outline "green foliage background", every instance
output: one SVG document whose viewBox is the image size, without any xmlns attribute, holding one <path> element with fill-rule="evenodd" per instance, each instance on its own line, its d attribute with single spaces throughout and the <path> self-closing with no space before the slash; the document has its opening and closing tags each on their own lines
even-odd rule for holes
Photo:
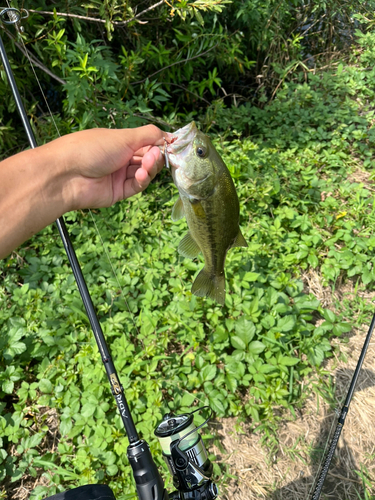
<svg viewBox="0 0 375 500">
<path fill-rule="evenodd" d="M 167 410 L 188 411 L 193 405 L 209 404 L 218 416 L 246 418 L 267 436 L 277 422 L 280 407 L 292 411 L 303 402 L 302 381 L 313 369 L 322 378 L 324 360 L 333 353 L 329 339 L 351 330 L 347 318 L 357 312 L 360 321 L 369 315 L 364 304 L 338 305 L 336 315 L 303 291 L 302 273 L 315 269 L 327 285 L 334 286 L 337 279 L 355 279 L 358 286 L 374 287 L 374 196 L 368 181 L 372 180 L 375 35 L 371 23 L 359 23 L 373 2 L 314 2 L 314 6 L 296 2 L 171 2 L 143 14 L 146 25 L 133 20 L 123 26 L 115 25 L 132 19 L 142 7 L 114 0 L 105 2 L 55 2 L 56 11 L 101 18 L 103 23 L 32 13 L 23 36 L 27 49 L 65 84 L 36 69 L 61 134 L 92 127 L 128 127 L 152 121 L 168 130 L 195 119 L 210 133 L 234 178 L 241 205 L 241 227 L 250 247 L 232 250 L 227 257 L 227 294 L 225 308 L 190 294 L 191 281 L 203 262 L 184 259 L 177 254 L 177 243 L 187 229 L 184 220 L 172 224 L 170 212 L 178 193 L 166 171 L 143 194 L 93 214 L 84 211 L 67 214 L 66 221 L 139 430 L 148 441 L 159 465 L 165 468 L 152 430 Z M 127 444 L 76 287 L 55 228 L 50 226 L 0 263 L 0 477 L 5 498 L 22 477 L 46 475 L 50 486 L 38 486 L 31 497 L 35 500 L 76 485 L 99 481 L 108 482 L 120 500 L 135 497 L 126 456 Z M 56 130 L 41 98 L 27 60 L 8 29 L 1 32 L 39 144 L 57 137 Z M 0 152 L 5 157 L 27 146 L 2 70 L 0 86 Z M 311 70 L 320 62 L 320 51 L 333 63 L 323 71 Z M 52 443 L 51 414 L 56 421 L 58 442 Z M 367 170 L 366 185 L 356 180 L 356 172 Z M 49 3 L 37 2 L 41 10 L 50 10 Z M 107 257 L 107 251 L 116 270 L 118 284 Z"/>
</svg>

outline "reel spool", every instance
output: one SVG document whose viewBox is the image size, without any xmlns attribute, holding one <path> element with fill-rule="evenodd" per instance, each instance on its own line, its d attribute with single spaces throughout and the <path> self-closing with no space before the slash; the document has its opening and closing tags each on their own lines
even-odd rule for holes
<svg viewBox="0 0 375 500">
<path fill-rule="evenodd" d="M 164 459 L 173 477 L 173 482 L 177 491 L 173 492 L 170 496 L 170 500 L 212 500 L 216 498 L 218 494 L 218 490 L 215 484 L 211 480 L 213 470 L 213 466 L 208 457 L 202 438 L 198 432 L 201 427 L 207 423 L 208 418 L 203 424 L 197 428 L 193 421 L 194 417 L 194 413 L 206 407 L 204 407 L 196 410 L 191 413 L 187 413 L 180 415 L 175 415 L 171 413 L 164 416 L 162 421 L 155 430 L 155 434 L 158 438 L 161 445 Z"/>
</svg>

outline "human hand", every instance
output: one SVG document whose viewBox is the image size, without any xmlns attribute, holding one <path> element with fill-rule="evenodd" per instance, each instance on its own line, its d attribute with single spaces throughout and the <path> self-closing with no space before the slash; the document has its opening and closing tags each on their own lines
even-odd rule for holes
<svg viewBox="0 0 375 500">
<path fill-rule="evenodd" d="M 6 256 L 20 244 L 65 213 L 77 209 L 105 207 L 142 191 L 161 169 L 164 163 L 164 159 L 157 145 L 163 145 L 163 132 L 153 125 L 143 127 L 118 130 L 96 129 L 88 130 L 67 135 L 37 148 L 27 150 L 8 158 L 0 163 L 0 258 Z"/>
<path fill-rule="evenodd" d="M 127 198 L 144 190 L 164 165 L 164 158 L 157 146 L 164 144 L 162 131 L 152 124 L 132 129 L 93 129 L 74 133 L 63 137 L 51 143 L 61 151 L 54 151 L 55 155 L 62 154 L 65 170 L 69 172 L 70 182 L 70 209 L 95 208 L 109 206 L 120 200 Z"/>
</svg>

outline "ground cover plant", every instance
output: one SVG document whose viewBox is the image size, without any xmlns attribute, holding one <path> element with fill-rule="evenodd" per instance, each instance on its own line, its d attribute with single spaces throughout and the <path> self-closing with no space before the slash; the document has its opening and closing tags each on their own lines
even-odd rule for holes
<svg viewBox="0 0 375 500">
<path fill-rule="evenodd" d="M 227 259 L 227 296 L 224 308 L 189 293 L 195 273 L 202 267 L 201 260 L 188 261 L 177 254 L 177 243 L 186 231 L 186 221 L 171 222 L 170 212 L 178 193 L 166 171 L 142 194 L 108 209 L 67 213 L 66 221 L 139 430 L 148 441 L 160 467 L 165 467 L 152 429 L 169 410 L 188 411 L 193 405 L 209 404 L 218 417 L 231 416 L 247 420 L 265 436 L 271 436 L 280 419 L 280 408 L 293 413 L 303 403 L 303 379 L 314 370 L 323 385 L 324 360 L 334 352 L 330 340 L 351 330 L 351 315 L 345 304 L 335 312 L 322 306 L 313 295 L 305 293 L 301 274 L 310 268 L 320 272 L 325 285 L 335 286 L 336 280 L 354 279 L 359 286 L 373 287 L 374 207 L 372 180 L 373 120 L 375 33 L 358 31 L 355 45 L 344 62 L 338 61 L 322 73 L 288 73 L 284 65 L 282 81 L 272 101 L 272 86 L 261 93 L 260 103 L 227 108 L 218 100 L 203 114 L 189 99 L 194 92 L 199 103 L 221 82 L 214 64 L 186 94 L 173 95 L 162 80 L 146 81 L 139 95 L 132 90 L 123 68 L 140 67 L 153 50 L 151 44 L 143 55 L 127 52 L 118 57 L 110 45 L 89 43 L 79 29 L 72 42 L 66 19 L 56 16 L 39 26 L 41 39 L 33 48 L 44 62 L 47 53 L 54 69 L 66 82 L 63 96 L 49 86 L 50 97 L 56 99 L 56 121 L 62 133 L 94 126 L 134 126 L 152 118 L 169 126 L 196 118 L 202 129 L 210 133 L 234 178 L 241 205 L 241 226 L 249 248 L 230 250 Z M 0 446 L 0 495 L 15 497 L 21 478 L 45 478 L 34 490 L 31 498 L 36 500 L 81 483 L 107 481 L 119 499 L 135 498 L 126 457 L 126 443 L 76 286 L 54 227 L 47 228 L 0 263 Z M 0 104 L 3 119 L 1 135 L 4 156 L 15 146 L 15 119 L 10 98 Z M 37 110 L 42 105 L 36 100 L 30 107 L 31 120 L 40 140 L 48 141 L 55 133 L 49 117 Z M 168 81 L 181 82 L 196 66 L 176 65 Z M 200 9 L 194 9 L 195 22 L 186 10 L 184 28 L 195 31 L 204 30 L 199 22 Z M 220 29 L 207 42 L 202 35 L 201 53 L 216 45 Z M 176 43 L 187 44 L 193 33 L 176 34 Z M 165 64 L 165 56 L 155 55 L 154 71 Z M 17 52 L 13 53 L 16 75 L 21 79 Z M 129 99 L 117 99 L 129 87 Z M 133 81 L 148 73 L 132 74 Z M 116 280 L 106 253 L 116 269 Z M 358 172 L 368 172 L 361 182 Z M 2 82 L 1 94 L 9 91 Z M 119 36 L 106 26 L 112 37 Z M 205 27 L 214 19 L 208 16 Z"/>
</svg>

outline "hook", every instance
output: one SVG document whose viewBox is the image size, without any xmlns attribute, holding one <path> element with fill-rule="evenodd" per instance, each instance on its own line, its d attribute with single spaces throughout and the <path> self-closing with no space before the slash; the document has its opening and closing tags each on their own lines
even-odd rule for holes
<svg viewBox="0 0 375 500">
<path fill-rule="evenodd" d="M 168 159 L 167 147 L 169 143 L 168 143 L 166 138 L 164 136 L 164 148 L 163 153 L 165 157 L 165 165 L 167 169 L 170 169 L 169 158 Z"/>
</svg>

